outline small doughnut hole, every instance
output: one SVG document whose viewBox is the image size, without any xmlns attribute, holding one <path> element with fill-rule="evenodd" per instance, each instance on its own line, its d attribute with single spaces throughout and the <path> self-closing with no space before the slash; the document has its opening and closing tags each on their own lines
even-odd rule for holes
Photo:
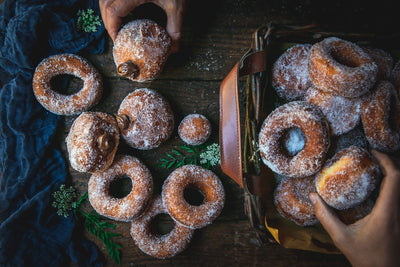
<svg viewBox="0 0 400 267">
<path fill-rule="evenodd" d="M 192 184 L 184 189 L 184 198 L 188 204 L 195 206 L 199 206 L 203 204 L 205 198 L 203 193 L 194 186 Z"/>
<path fill-rule="evenodd" d="M 132 189 L 132 180 L 128 177 L 120 177 L 115 179 L 110 183 L 109 188 L 109 192 L 112 197 L 117 198 L 122 198 L 126 197 L 131 191 Z"/>
<path fill-rule="evenodd" d="M 169 233 L 173 230 L 175 226 L 175 222 L 173 220 L 168 214 L 162 213 L 157 215 L 151 220 L 149 227 L 151 232 L 151 233 L 157 236 L 161 236 Z"/>
<path fill-rule="evenodd" d="M 68 74 L 61 74 L 53 77 L 50 82 L 52 90 L 56 92 L 63 95 L 70 95 L 74 94 L 78 92 L 82 89 L 84 84 L 83 80 L 75 76 Z"/>
<path fill-rule="evenodd" d="M 303 132 L 300 128 L 295 127 L 293 128 L 287 129 L 282 136 L 280 141 L 281 143 L 281 147 L 283 148 L 284 152 L 290 156 L 294 156 L 298 153 L 304 148 L 306 140 L 305 136 Z"/>
</svg>

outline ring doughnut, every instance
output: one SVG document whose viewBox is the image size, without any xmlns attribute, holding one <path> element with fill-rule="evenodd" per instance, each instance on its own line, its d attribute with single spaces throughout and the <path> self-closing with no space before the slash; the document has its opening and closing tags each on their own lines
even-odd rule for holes
<svg viewBox="0 0 400 267">
<path fill-rule="evenodd" d="M 309 56 L 312 45 L 310 44 L 298 44 L 286 50 L 275 62 L 272 69 L 272 84 L 278 95 L 288 101 L 301 100 L 309 87 L 312 86 L 312 82 L 309 76 L 308 67 Z"/>
<path fill-rule="evenodd" d="M 223 208 L 225 196 L 224 189 L 220 180 L 213 172 L 202 167 L 194 165 L 185 165 L 174 170 L 165 181 L 162 188 L 162 196 L 164 204 L 170 215 L 174 220 L 183 225 L 190 228 L 196 229 L 204 227 L 212 222 L 219 215 Z M 190 187 L 199 190 L 204 196 L 204 202 L 200 205 L 192 205 L 187 202 L 184 197 L 184 190 Z"/>
<path fill-rule="evenodd" d="M 170 258 L 180 253 L 187 247 L 190 242 L 194 232 L 194 229 L 187 228 L 180 224 L 175 222 L 174 228 L 169 233 L 162 235 L 153 232 L 150 226 L 153 219 L 160 214 L 168 214 L 167 209 L 163 206 L 162 198 L 159 196 L 151 200 L 151 201 L 148 207 L 141 217 L 136 220 L 132 221 L 131 226 L 130 233 L 135 243 L 139 248 L 140 250 L 149 255 L 161 259 Z"/>
<path fill-rule="evenodd" d="M 171 108 L 168 102 L 157 91 L 145 88 L 140 88 L 130 93 L 121 103 L 118 112 L 117 119 L 119 119 L 121 132 L 123 139 L 131 146 L 138 149 L 147 150 L 155 148 L 168 139 L 172 133 L 174 128 L 174 116 Z"/>
<path fill-rule="evenodd" d="M 130 221 L 141 215 L 149 201 L 152 195 L 153 187 L 153 182 L 151 174 L 147 167 L 135 157 L 118 155 L 116 156 L 113 164 L 103 172 L 94 173 L 90 178 L 88 185 L 88 189 L 89 201 L 96 212 L 106 217 L 119 221 Z M 118 198 L 111 195 L 110 190 L 110 183 L 127 176 L 132 180 L 132 190 L 128 195 L 122 198 Z"/>
<path fill-rule="evenodd" d="M 375 188 L 379 179 L 380 171 L 379 165 L 375 162 L 369 152 L 356 146 L 351 146 L 340 151 L 332 158 L 326 162 L 321 170 L 315 177 L 315 185 L 317 193 L 322 197 L 327 204 L 336 209 L 341 210 L 353 207 L 361 203 L 367 199 L 370 194 Z"/>
<path fill-rule="evenodd" d="M 362 121 L 366 137 L 372 147 L 385 152 L 394 152 L 400 148 L 400 102 L 394 87 L 389 81 L 380 81 L 376 86 L 372 93 L 363 98 L 362 107 Z"/>
<path fill-rule="evenodd" d="M 307 92 L 304 98 L 304 100 L 317 106 L 321 110 L 325 117 L 330 127 L 330 131 L 331 135 L 336 136 L 341 135 L 351 130 L 359 123 L 361 116 L 361 100 L 358 98 L 346 98 L 338 95 L 334 95 L 330 93 L 320 90 L 316 87 L 312 86 Z"/>
<path fill-rule="evenodd" d="M 363 47 L 363 49 L 371 58 L 376 64 L 378 67 L 377 81 L 382 80 L 388 80 L 390 77 L 392 71 L 393 65 L 393 58 L 388 52 L 381 49 L 369 47 Z"/>
<path fill-rule="evenodd" d="M 313 45 L 310 52 L 309 66 L 308 68 L 310 77 L 315 86 L 323 90 L 333 94 L 351 98 L 360 96 L 368 92 L 372 87 L 376 81 L 378 72 L 378 67 L 368 54 L 363 51 L 361 47 L 351 42 L 340 39 L 336 37 L 329 37 Z"/>
<path fill-rule="evenodd" d="M 73 54 L 62 54 L 49 57 L 40 62 L 35 71 L 33 78 L 33 90 L 36 98 L 42 106 L 51 112 L 60 115 L 72 115 L 77 114 L 90 108 L 96 104 L 100 99 L 102 94 L 103 88 L 101 76 L 97 70 L 84 58 Z M 54 91 L 51 85 L 51 81 L 56 75 L 68 74 L 79 78 L 83 80 L 83 88 L 79 91 L 70 95 L 65 95 Z"/>
<path fill-rule="evenodd" d="M 310 176 L 317 172 L 321 167 L 323 163 L 330 144 L 329 131 L 329 127 L 322 113 L 316 106 L 304 101 L 294 101 L 285 104 L 275 109 L 265 120 L 262 125 L 259 135 L 259 147 L 261 156 L 264 163 L 274 172 L 285 176 L 294 177 L 305 177 Z M 293 138 L 289 135 L 296 132 L 293 130 L 297 130 L 301 133 L 295 135 L 295 143 L 296 147 L 303 138 L 304 145 L 298 149 L 293 150 L 289 145 L 284 145 L 288 139 Z"/>
<path fill-rule="evenodd" d="M 67 149 L 71 166 L 76 170 L 82 172 L 87 172 L 92 173 L 104 170 L 109 167 L 112 163 L 119 144 L 119 129 L 116 121 L 114 117 L 108 114 L 101 112 L 83 112 L 73 123 L 66 139 Z"/>
<path fill-rule="evenodd" d="M 294 222 L 298 225 L 303 226 L 315 225 L 318 221 L 316 217 L 314 207 L 310 200 L 308 196 L 310 192 L 315 192 L 314 180 L 313 177 L 297 178 L 292 178 L 284 177 L 280 182 L 275 190 L 274 197 L 274 202 L 276 207 L 278 211 L 283 217 L 288 219 Z"/>
</svg>

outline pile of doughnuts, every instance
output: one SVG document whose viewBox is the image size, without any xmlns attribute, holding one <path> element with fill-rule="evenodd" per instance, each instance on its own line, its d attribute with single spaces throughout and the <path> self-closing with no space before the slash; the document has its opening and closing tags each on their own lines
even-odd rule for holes
<svg viewBox="0 0 400 267">
<path fill-rule="evenodd" d="M 400 148 L 400 118 L 399 85 L 400 61 L 394 66 L 394 60 L 389 53 L 381 49 L 360 46 L 355 43 L 335 37 L 328 37 L 314 44 L 297 44 L 283 52 L 273 64 L 272 73 L 272 85 L 278 95 L 285 103 L 271 112 L 262 124 L 259 135 L 259 148 L 263 163 L 276 173 L 279 179 L 274 195 L 275 206 L 281 215 L 301 226 L 313 225 L 318 222 L 312 205 L 308 197 L 309 192 L 317 192 L 325 202 L 337 211 L 339 217 L 347 224 L 352 223 L 369 213 L 373 206 L 376 189 L 381 177 L 380 167 L 368 150 L 375 149 L 388 153 L 397 153 Z"/>
</svg>

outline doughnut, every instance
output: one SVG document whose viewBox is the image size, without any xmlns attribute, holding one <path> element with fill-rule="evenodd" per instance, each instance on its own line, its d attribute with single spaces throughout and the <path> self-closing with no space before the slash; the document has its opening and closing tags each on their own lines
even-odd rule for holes
<svg viewBox="0 0 400 267">
<path fill-rule="evenodd" d="M 394 152 L 400 148 L 400 104 L 398 96 L 393 85 L 387 81 L 379 81 L 371 94 L 370 94 L 363 98 L 362 107 L 362 122 L 366 137 L 373 148 L 386 152 Z"/>
<path fill-rule="evenodd" d="M 372 199 L 368 198 L 367 200 L 358 205 L 354 207 L 342 210 L 336 210 L 336 212 L 340 220 L 347 225 L 352 224 L 370 214 L 372 210 L 375 203 Z"/>
<path fill-rule="evenodd" d="M 361 125 L 359 124 L 358 126 L 346 133 L 339 136 L 335 136 L 331 138 L 331 145 L 328 153 L 328 157 L 334 156 L 335 154 L 343 149 L 348 147 L 352 145 L 368 150 L 369 150 L 369 144 L 368 140 L 367 140 L 363 129 Z"/>
<path fill-rule="evenodd" d="M 117 155 L 114 160 L 113 164 L 109 168 L 102 172 L 96 172 L 90 177 L 88 185 L 88 194 L 90 203 L 97 213 L 108 218 L 120 221 L 130 221 L 138 217 L 142 214 L 151 198 L 153 190 L 153 181 L 151 173 L 145 165 L 139 160 L 133 156 L 121 155 Z M 129 194 L 122 198 L 115 197 L 111 194 L 110 189 L 112 183 L 125 177 L 130 177 L 132 184 L 132 189 Z"/>
<path fill-rule="evenodd" d="M 395 87 L 399 96 L 400 92 L 400 59 L 395 65 L 391 73 L 390 80 Z"/>
<path fill-rule="evenodd" d="M 280 214 L 285 218 L 290 220 L 294 222 L 300 226 L 307 226 L 316 224 L 318 221 L 315 214 L 314 206 L 310 201 L 308 196 L 310 192 L 315 192 L 314 180 L 313 177 L 297 178 L 292 178 L 284 177 L 279 183 L 275 190 L 274 195 L 274 202 L 277 209 Z"/>
<path fill-rule="evenodd" d="M 322 112 L 327 120 L 330 127 L 330 131 L 331 135 L 335 136 L 343 134 L 351 130 L 359 123 L 361 116 L 361 100 L 358 98 L 346 98 L 338 95 L 334 95 L 328 92 L 322 91 L 313 85 L 307 92 L 304 98 L 304 100 L 317 106 Z"/>
<path fill-rule="evenodd" d="M 189 114 L 182 120 L 178 128 L 178 134 L 183 141 L 187 144 L 192 145 L 201 145 L 207 141 L 211 134 L 211 124 L 209 120 L 204 116 L 200 114 Z"/>
<path fill-rule="evenodd" d="M 381 49 L 369 47 L 363 47 L 363 49 L 372 59 L 376 64 L 378 68 L 377 80 L 388 80 L 390 77 L 392 71 L 393 65 L 393 58 L 388 52 Z"/>
<path fill-rule="evenodd" d="M 179 223 L 187 227 L 194 229 L 202 228 L 209 224 L 218 217 L 224 206 L 225 194 L 223 186 L 219 178 L 211 171 L 199 166 L 193 165 L 186 165 L 176 169 L 168 176 L 163 185 L 162 190 L 162 194 L 163 202 L 171 217 Z M 199 205 L 193 205 L 187 202 L 184 196 L 185 189 L 193 188 L 201 192 L 204 197 L 204 201 Z"/>
<path fill-rule="evenodd" d="M 264 163 L 274 172 L 285 176 L 294 177 L 306 177 L 315 174 L 321 167 L 323 163 L 330 144 L 329 127 L 321 111 L 314 105 L 304 101 L 292 101 L 277 108 L 267 116 L 263 123 L 259 135 L 259 147 L 261 156 Z M 294 141 L 287 142 L 287 138 Z M 300 135 L 295 133 L 300 131 Z M 298 137 L 293 138 L 293 134 Z M 301 144 L 299 148 L 297 144 Z"/>
<path fill-rule="evenodd" d="M 123 121 L 118 125 L 124 125 L 120 128 L 123 139 L 132 147 L 143 150 L 147 150 L 155 148 L 168 139 L 172 133 L 174 128 L 174 115 L 168 102 L 159 93 L 154 90 L 145 88 L 139 88 L 127 95 L 120 105 L 117 116 L 120 121 Z"/>
<path fill-rule="evenodd" d="M 368 54 L 363 51 L 361 47 L 351 42 L 334 37 L 328 37 L 312 46 L 310 54 L 308 69 L 310 77 L 314 85 L 322 90 L 333 94 L 351 98 L 363 95 L 369 91 L 376 81 L 378 72 L 378 67 Z"/>
<path fill-rule="evenodd" d="M 194 229 L 187 228 L 180 224 L 175 222 L 174 228 L 168 234 L 161 235 L 151 228 L 151 224 L 155 217 L 160 214 L 169 214 L 163 203 L 162 198 L 159 196 L 151 200 L 151 201 L 148 207 L 141 217 L 131 222 L 130 235 L 131 233 L 132 238 L 141 251 L 156 258 L 163 259 L 170 258 L 182 252 L 189 244 L 194 233 Z"/>
<path fill-rule="evenodd" d="M 275 62 L 272 69 L 272 85 L 279 96 L 288 101 L 301 100 L 307 90 L 312 84 L 308 71 L 308 61 L 309 55 L 312 45 L 310 44 L 298 44 L 286 50 Z"/>
<path fill-rule="evenodd" d="M 102 94 L 103 88 L 101 76 L 97 70 L 84 58 L 73 54 L 60 54 L 51 56 L 41 61 L 35 70 L 33 78 L 33 89 L 35 97 L 41 105 L 49 111 L 58 115 L 73 115 L 89 109 L 96 104 L 100 99 Z M 63 74 L 72 75 L 83 80 L 83 87 L 76 93 L 68 95 L 57 92 L 52 88 L 51 81 L 54 77 Z"/>
<path fill-rule="evenodd" d="M 170 52 L 171 43 L 171 39 L 165 29 L 155 23 L 154 21 L 146 19 L 139 19 L 127 23 L 118 33 L 113 45 L 113 56 L 115 64 L 117 68 L 117 73 L 122 76 L 134 81 L 139 82 L 149 81 L 155 79 L 161 71 L 166 62 Z"/>
<path fill-rule="evenodd" d="M 342 210 L 353 207 L 363 202 L 375 188 L 379 178 L 380 172 L 380 168 L 368 151 L 355 146 L 351 146 L 340 151 L 332 158 L 327 161 L 319 173 L 315 176 L 315 185 L 317 193 L 322 197 L 327 204 L 336 209 Z"/>
<path fill-rule="evenodd" d="M 101 112 L 82 112 L 73 123 L 66 138 L 67 149 L 71 166 L 76 170 L 80 172 L 88 172 L 90 173 L 102 171 L 108 168 L 112 163 L 119 144 L 119 129 L 116 121 L 114 117 L 108 114 Z"/>
</svg>

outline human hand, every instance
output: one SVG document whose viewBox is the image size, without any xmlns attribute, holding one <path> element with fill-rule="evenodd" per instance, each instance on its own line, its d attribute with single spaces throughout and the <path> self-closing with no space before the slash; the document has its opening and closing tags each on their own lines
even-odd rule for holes
<svg viewBox="0 0 400 267">
<path fill-rule="evenodd" d="M 343 252 L 353 266 L 397 266 L 400 262 L 400 168 L 399 162 L 385 154 L 375 151 L 371 151 L 379 162 L 385 177 L 382 182 L 379 196 L 371 213 L 362 219 L 350 225 L 343 224 L 332 210 L 322 199 L 318 194 L 312 192 L 309 196 L 314 205 L 317 217 L 331 237 L 336 246 Z"/>
<path fill-rule="evenodd" d="M 145 3 L 153 3 L 159 6 L 165 11 L 167 18 L 167 22 L 166 29 L 172 40 L 171 51 L 172 53 L 176 53 L 179 48 L 179 43 L 182 35 L 183 23 L 183 19 L 186 7 L 187 0 L 99 0 L 101 14 L 105 27 L 111 38 L 114 41 L 120 28 L 122 23 L 122 19 L 139 6 Z"/>
</svg>

